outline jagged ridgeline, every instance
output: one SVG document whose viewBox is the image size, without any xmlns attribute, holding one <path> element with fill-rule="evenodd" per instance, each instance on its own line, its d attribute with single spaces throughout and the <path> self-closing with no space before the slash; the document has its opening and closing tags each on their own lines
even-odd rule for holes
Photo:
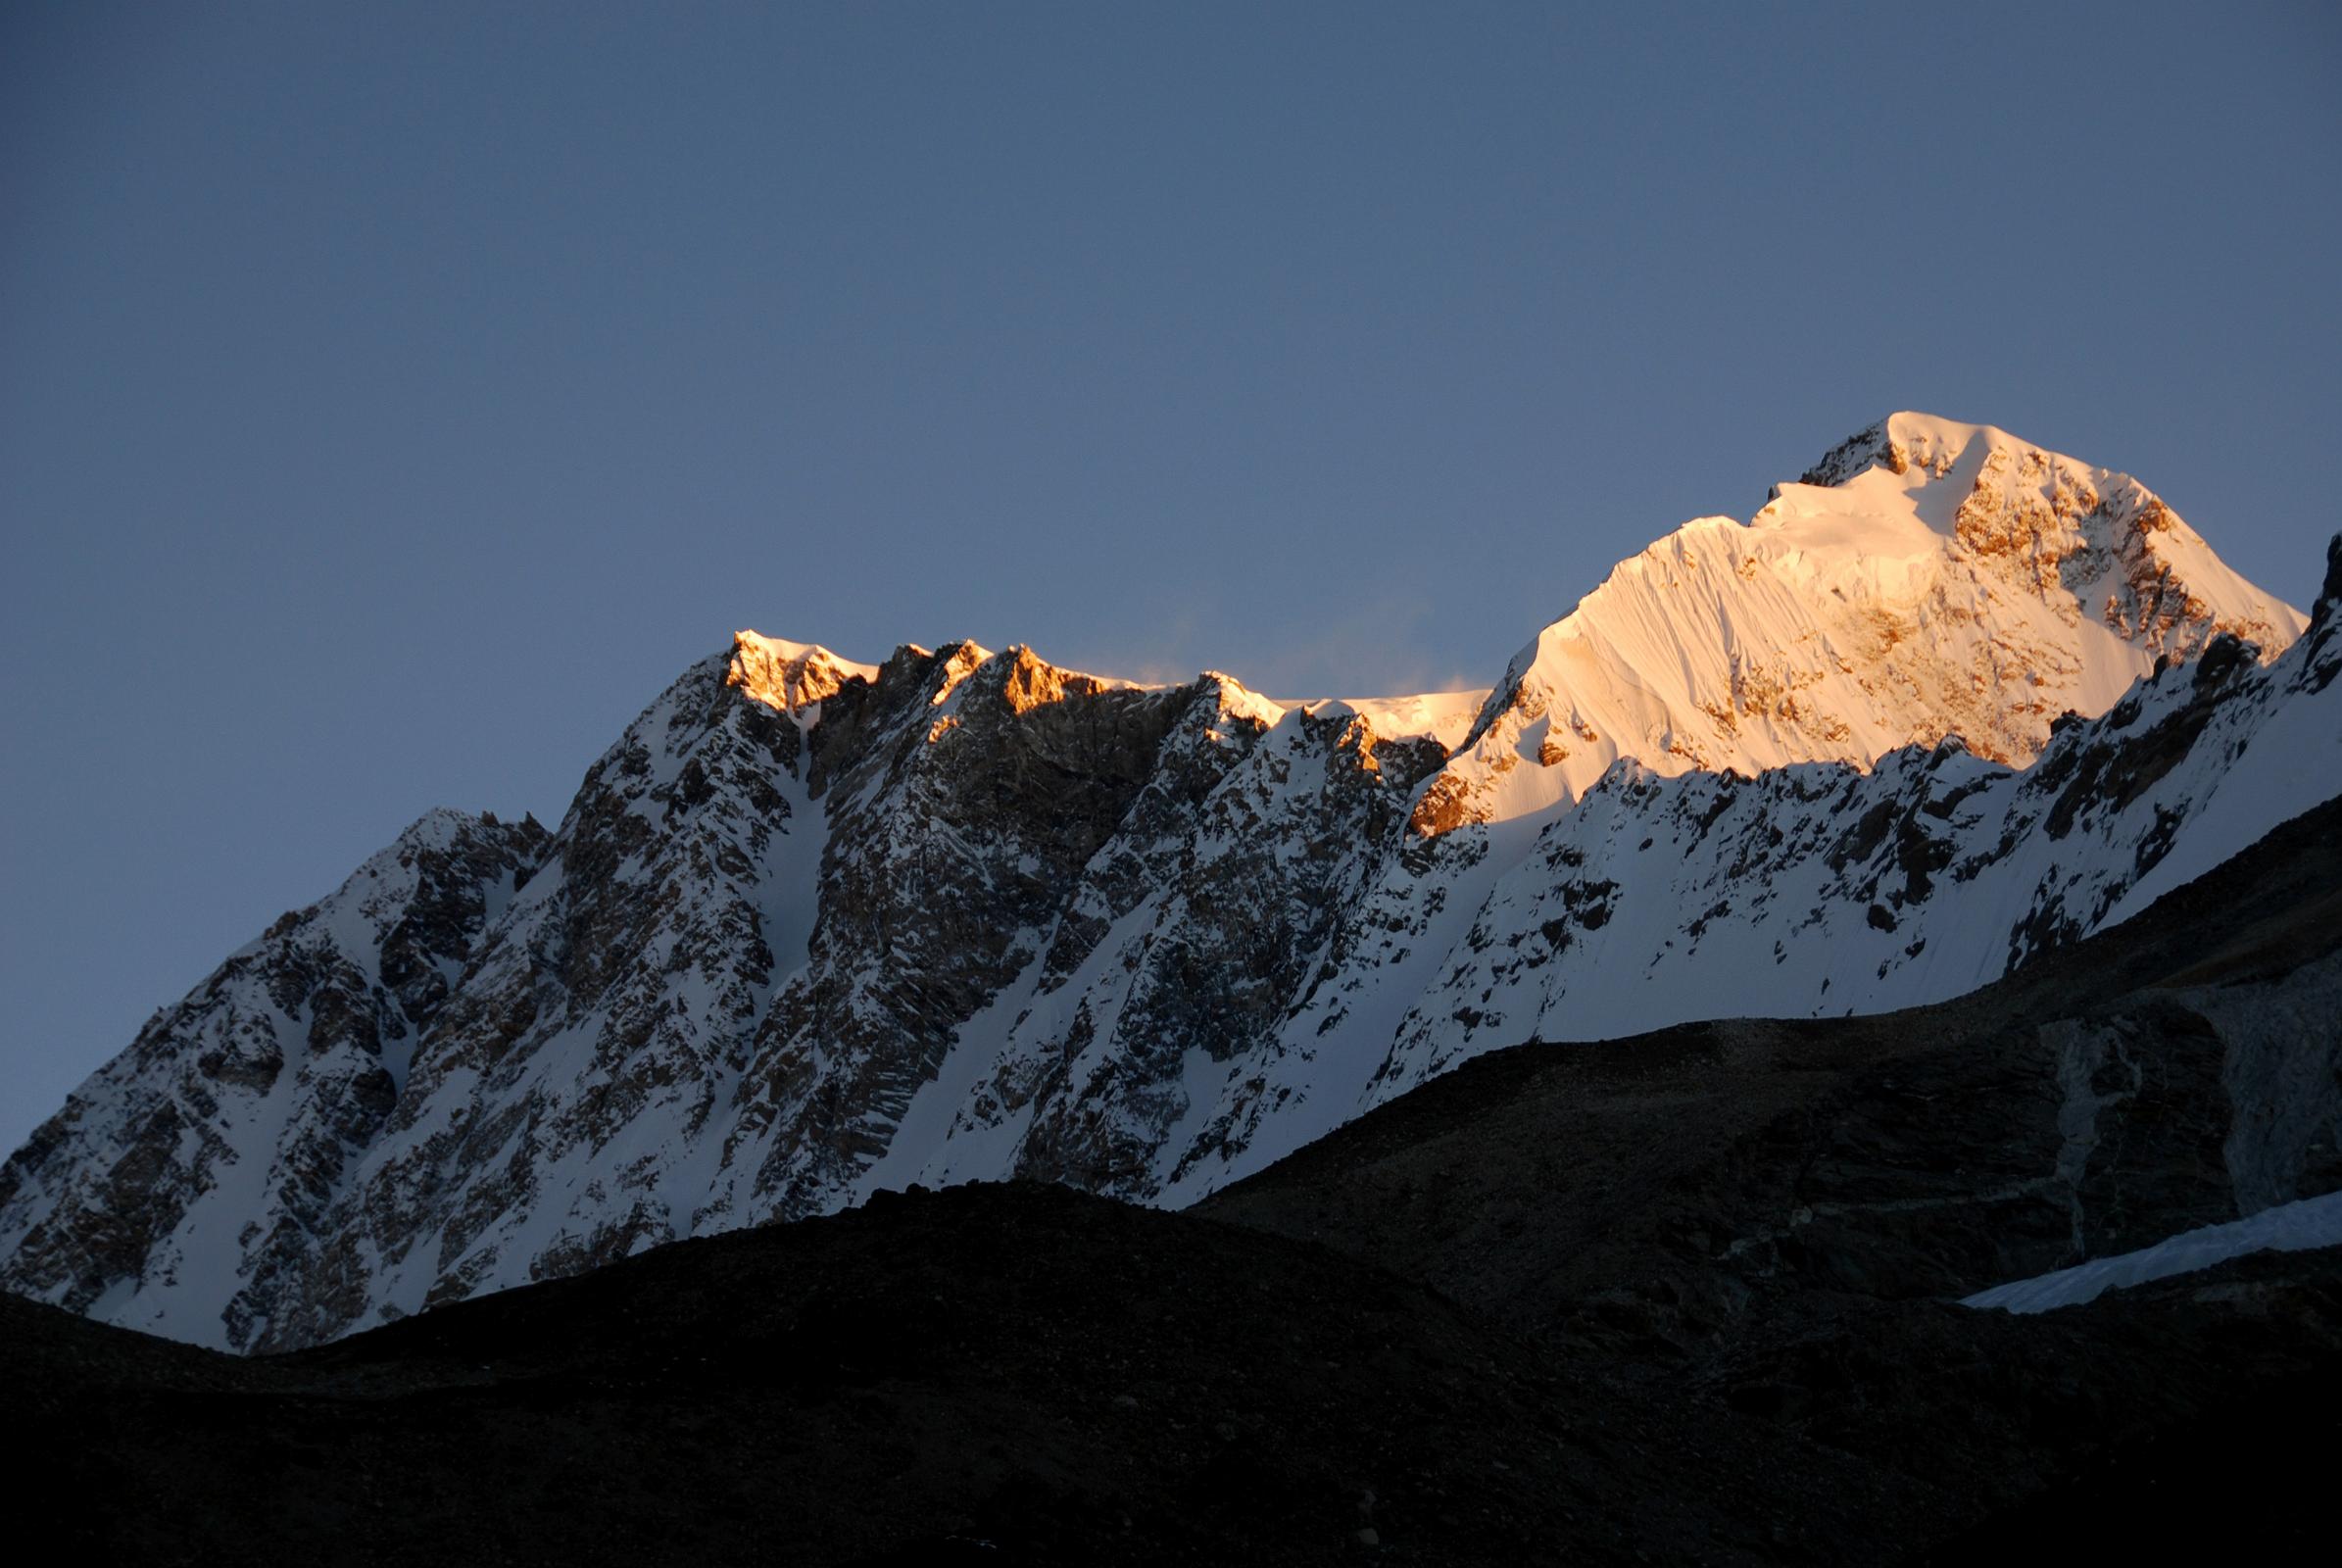
<svg viewBox="0 0 2342 1568">
<path fill-rule="evenodd" d="M 902 648 L 879 666 L 747 633 L 673 683 L 592 767 L 558 829 L 434 811 L 322 902 L 288 915 L 153 1022 L 0 1169 L 0 1284 L 111 1321 L 238 1349 L 294 1348 L 487 1290 L 581 1270 L 665 1240 L 839 1208 L 880 1188 L 1024 1174 L 1170 1205 L 1215 1191 L 1474 1054 L 1523 1041 L 1611 1038 L 1700 1017 L 1865 1012 L 1954 997 L 2139 909 L 2331 794 L 2342 769 L 2342 565 L 2310 619 L 2243 580 L 2144 486 L 1992 429 L 1899 414 L 1838 448 L 1746 521 L 1696 519 L 1635 556 L 1526 647 L 1489 691 L 1350 701 L 1274 702 L 1220 674 L 1149 688 L 1057 669 L 1026 649 Z"/>
</svg>

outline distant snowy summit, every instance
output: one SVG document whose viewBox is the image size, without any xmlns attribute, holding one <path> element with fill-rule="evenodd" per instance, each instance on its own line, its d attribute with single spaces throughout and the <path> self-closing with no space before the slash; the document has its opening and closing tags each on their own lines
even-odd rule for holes
<svg viewBox="0 0 2342 1568">
<path fill-rule="evenodd" d="M 1810 760 L 1866 763 L 1891 750 L 1958 734 L 1975 754 L 2019 766 L 2036 757 L 2062 712 L 2101 713 L 2160 660 L 2191 660 L 2223 632 L 2275 656 L 2301 633 L 2303 614 L 2231 572 L 2180 517 L 2137 480 L 2040 449 L 1997 429 L 1902 412 L 1836 448 L 1798 482 L 1780 486 L 1753 519 L 1695 518 L 1629 561 L 1516 656 L 1460 754 L 1426 794 L 1417 820 L 1423 830 L 1522 815 L 1581 796 L 1622 756 L 1666 774 L 1701 769 L 1751 773 Z"/>
<path fill-rule="evenodd" d="M 1169 1204 L 1224 1186 L 1476 1053 L 1524 1041 L 1614 1037 L 1700 1016 L 1838 1014 L 1949 998 L 2125 914 L 2325 797 L 2342 771 L 2342 554 L 2312 619 L 2242 580 L 2144 486 L 1984 427 L 1898 414 L 1839 447 L 1747 521 L 1694 520 L 1620 565 L 1482 692 L 1283 703 L 1218 673 L 1154 688 L 1059 669 L 1026 648 L 901 647 L 877 664 L 749 632 L 678 677 L 589 770 L 558 829 L 435 812 L 317 906 L 291 912 L 151 1023 L 0 1168 L 0 1285 L 125 1325 L 246 1349 L 289 1348 L 487 1290 L 577 1271 L 669 1239 L 842 1207 L 881 1188 L 1023 1174 Z"/>
</svg>

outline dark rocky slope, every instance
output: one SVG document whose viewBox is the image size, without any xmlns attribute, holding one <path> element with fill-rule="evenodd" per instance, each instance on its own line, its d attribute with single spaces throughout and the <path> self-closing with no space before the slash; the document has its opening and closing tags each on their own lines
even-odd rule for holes
<svg viewBox="0 0 2342 1568">
<path fill-rule="evenodd" d="M 236 1358 L 148 1338 L 0 1297 L 13 1409 L 44 1439 L 12 1478 L 63 1529 L 65 1548 L 139 1562 L 518 1562 L 1088 1563 L 1662 1561 L 1863 1563 L 1955 1542 L 2025 1493 L 2011 1474 L 2109 1481 L 2108 1463 L 2236 1403 L 2258 1403 L 2271 1420 L 2324 1417 L 2342 1348 L 2342 1255 L 2273 1254 L 2039 1318 L 1931 1304 L 1765 1356 L 1868 1402 L 1867 1447 L 1692 1383 L 1651 1384 L 1596 1355 L 1511 1333 L 1412 1283 L 1310 1245 L 1026 1183 L 909 1195 L 842 1216 L 677 1245 L 581 1278 L 497 1295 L 288 1357 Z M 2258 1525 L 2273 1541 L 2315 1516 L 2309 1494 L 2272 1499 Z"/>
</svg>

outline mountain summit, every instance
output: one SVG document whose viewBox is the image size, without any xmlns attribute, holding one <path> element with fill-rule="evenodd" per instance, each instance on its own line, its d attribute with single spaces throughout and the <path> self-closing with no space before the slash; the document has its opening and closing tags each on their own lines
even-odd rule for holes
<svg viewBox="0 0 2342 1568">
<path fill-rule="evenodd" d="M 748 632 L 682 674 L 589 770 L 558 829 L 434 812 L 330 897 L 286 916 L 148 1027 L 0 1168 L 0 1285 L 117 1323 L 246 1350 L 299 1347 L 488 1290 L 579 1271 L 666 1240 L 837 1209 L 881 1189 L 1023 1174 L 1170 1205 L 1212 1192 L 1471 1055 L 1528 1039 L 1597 1039 L 1707 1016 L 1842 1014 L 1950 998 L 2104 926 L 2319 801 L 2342 770 L 2342 608 L 2329 598 L 2312 622 L 2236 577 L 2144 486 L 1981 427 L 1900 414 L 1837 449 L 1747 522 L 1694 520 L 1628 563 L 1526 648 L 1488 694 L 1280 704 L 1220 673 L 1150 689 L 1057 668 L 1026 648 L 903 647 L 875 665 Z"/>
<path fill-rule="evenodd" d="M 2273 656 L 2300 634 L 2303 615 L 2226 569 L 2200 536 L 2138 480 L 2040 449 L 1997 429 L 1902 412 L 1835 448 L 1797 483 L 1781 485 L 1753 519 L 1694 518 L 1629 561 L 1515 657 L 1463 750 L 1427 794 L 1417 820 L 1425 831 L 1528 813 L 1581 796 L 1622 756 L 1664 773 L 1725 769 L 1748 774 L 1810 760 L 1866 762 L 1894 749 L 1958 735 L 1977 755 L 2021 766 L 2037 756 L 2061 712 L 2101 713 L 2161 659 L 2193 660 L 2217 634 L 2230 633 Z"/>
</svg>

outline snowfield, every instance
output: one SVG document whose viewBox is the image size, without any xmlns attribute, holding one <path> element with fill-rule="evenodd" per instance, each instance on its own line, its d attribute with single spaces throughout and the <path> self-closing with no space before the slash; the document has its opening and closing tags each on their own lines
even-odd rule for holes
<svg viewBox="0 0 2342 1568">
<path fill-rule="evenodd" d="M 2229 1260 L 2263 1250 L 2304 1250 L 2342 1246 L 2342 1191 L 2277 1205 L 2245 1218 L 2187 1231 L 2143 1250 L 2096 1259 L 2030 1279 L 2013 1282 L 1966 1298 L 1961 1304 L 1978 1308 L 1999 1308 L 2015 1313 L 2037 1313 L 2084 1303 L 2107 1292 L 2208 1269 Z"/>
</svg>

